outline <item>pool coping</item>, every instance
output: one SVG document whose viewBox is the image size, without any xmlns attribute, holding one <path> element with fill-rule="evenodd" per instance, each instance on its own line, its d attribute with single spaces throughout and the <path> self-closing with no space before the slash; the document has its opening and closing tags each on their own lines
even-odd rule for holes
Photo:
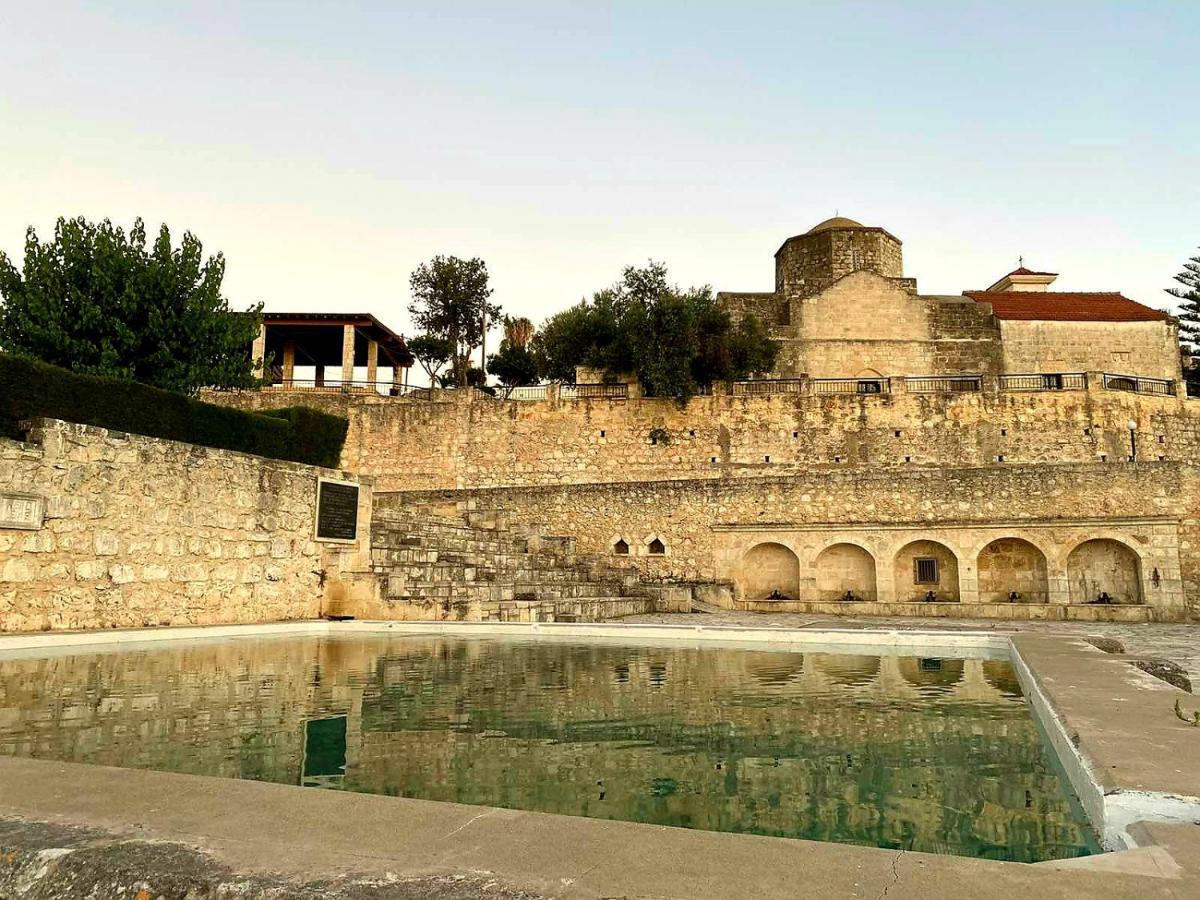
<svg viewBox="0 0 1200 900">
<path fill-rule="evenodd" d="M 414 817 L 446 822 L 452 834 L 485 830 L 484 821 L 505 822 L 505 828 L 534 834 L 562 832 L 675 847 L 671 852 L 697 852 L 714 842 L 727 851 L 787 859 L 802 851 L 810 867 L 835 858 L 873 873 L 882 858 L 893 870 L 903 857 L 925 873 L 942 870 L 947 878 L 962 878 L 964 866 L 1061 872 L 1083 883 L 1082 873 L 1121 873 L 1145 884 L 1144 878 L 1200 880 L 1200 842 L 1194 822 L 1200 822 L 1200 774 L 1176 763 L 1196 756 L 1200 732 L 1173 718 L 1173 699 L 1190 697 L 1075 637 L 1015 633 L 894 629 L 797 629 L 732 625 L 307 621 L 264 624 L 0 636 L 0 650 L 30 650 L 263 635 L 431 634 L 537 636 L 810 646 L 823 646 L 1007 650 L 1030 704 L 1095 827 L 1112 853 L 1070 861 L 1028 865 L 843 845 L 729 834 L 393 798 L 373 798 L 392 805 L 371 809 L 371 816 L 388 820 L 392 829 Z M 339 821 L 333 809 L 358 805 L 348 797 L 370 797 L 171 773 L 115 769 L 40 760 L 5 758 L 0 759 L 0 814 L 121 830 L 164 816 L 164 807 L 129 808 L 131 790 L 231 797 L 270 787 L 272 803 L 287 809 L 327 803 L 326 822 Z M 516 870 L 495 851 L 511 842 L 494 834 L 494 848 L 474 843 L 472 853 L 489 860 L 485 869 L 546 891 L 551 884 L 534 876 L 537 868 Z M 182 833 L 205 836 L 206 846 L 218 846 L 223 815 L 212 821 L 197 813 Z M 405 860 L 424 859 L 434 848 L 421 849 L 424 831 L 416 829 L 402 847 Z M 614 896 L 615 884 L 594 885 L 599 893 L 574 893 L 575 881 L 562 896 Z M 706 896 L 705 894 L 637 892 L 628 896 Z M 764 896 L 774 896 L 770 872 L 762 872 Z M 1139 896 L 1143 888 L 1111 896 Z M 1087 896 L 1104 896 L 1093 883 Z M 1184 858 L 1167 846 L 1185 846 Z M 440 849 L 447 862 L 459 855 Z"/>
</svg>

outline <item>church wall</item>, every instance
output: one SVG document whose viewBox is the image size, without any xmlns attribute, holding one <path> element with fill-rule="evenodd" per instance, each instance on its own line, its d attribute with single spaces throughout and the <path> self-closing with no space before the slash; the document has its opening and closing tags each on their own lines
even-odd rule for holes
<svg viewBox="0 0 1200 900">
<path fill-rule="evenodd" d="M 1004 371 L 1015 373 L 1097 371 L 1176 380 L 1181 377 L 1177 328 L 1175 324 L 1161 321 L 1139 322 L 1080 322 L 1004 320 L 1000 322 Z"/>
<path fill-rule="evenodd" d="M 828 230 L 791 239 L 778 251 L 776 258 L 776 290 L 787 298 L 806 297 L 818 292 L 849 273 L 859 270 L 868 270 L 889 278 L 902 278 L 902 250 L 899 242 L 879 229 L 858 228 L 849 230 Z"/>
</svg>

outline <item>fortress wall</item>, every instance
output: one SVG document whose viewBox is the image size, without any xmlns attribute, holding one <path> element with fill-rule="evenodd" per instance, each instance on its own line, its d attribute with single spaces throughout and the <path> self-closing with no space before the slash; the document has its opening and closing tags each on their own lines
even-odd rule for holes
<svg viewBox="0 0 1200 900">
<path fill-rule="evenodd" d="M 354 478 L 341 472 L 53 420 L 43 420 L 32 434 L 35 444 L 0 439 L 0 495 L 30 495 L 44 501 L 45 521 L 27 528 L 0 527 L 0 632 L 41 630 L 255 622 L 316 617 L 339 572 L 364 564 L 355 545 L 333 545 L 314 542 L 317 477 Z M 369 544 L 370 489 L 360 491 L 359 542 L 364 554 Z"/>
<path fill-rule="evenodd" d="M 1109 587 L 1094 581 L 1104 574 L 1072 570 L 1071 551 L 1093 538 L 1127 546 L 1137 555 L 1141 595 L 1123 599 L 1153 606 L 1165 619 L 1200 613 L 1196 579 L 1200 564 L 1194 511 L 1200 503 L 1200 475 L 1194 467 L 1168 463 L 1111 463 L 881 471 L 847 469 L 759 479 L 681 480 L 610 484 L 377 494 L 380 508 L 459 503 L 480 510 L 500 510 L 510 523 L 539 527 L 544 533 L 574 536 L 581 553 L 610 553 L 618 537 L 630 544 L 631 555 L 609 557 L 652 577 L 752 582 L 757 564 L 747 555 L 761 543 L 779 543 L 796 555 L 800 583 L 790 586 L 792 599 L 829 599 L 845 572 L 822 570 L 821 553 L 832 546 L 851 544 L 867 549 L 876 562 L 879 601 L 911 601 L 913 589 L 892 565 L 912 541 L 938 541 L 954 556 L 960 572 L 955 598 L 967 602 L 992 601 L 1006 573 L 994 571 L 1014 555 L 1010 546 L 993 547 L 985 559 L 986 576 L 981 586 L 976 567 L 980 554 L 997 540 L 1017 538 L 1034 545 L 1045 558 L 1045 585 L 1021 585 L 1029 602 L 1072 603 L 1072 583 L 1092 579 L 1081 589 L 1096 593 Z M 649 544 L 655 537 L 667 547 L 664 555 L 651 555 Z M 854 554 L 836 553 L 827 559 L 843 558 L 857 572 Z"/>
<path fill-rule="evenodd" d="M 342 467 L 377 479 L 380 491 L 770 476 L 808 470 L 827 472 L 885 469 L 896 473 L 921 466 L 990 466 L 1002 459 L 1007 464 L 1119 461 L 1130 455 L 1129 420 L 1137 421 L 1138 456 L 1147 462 L 1200 460 L 1200 402 L 1090 388 L 1086 391 L 815 396 L 775 395 L 752 397 L 719 395 L 694 398 L 686 407 L 661 399 L 522 402 L 456 399 L 455 392 L 439 392 L 434 402 L 332 393 L 250 392 L 209 396 L 247 409 L 305 403 L 347 416 L 351 422 Z M 653 429 L 664 429 L 670 443 L 651 443 Z"/>
<path fill-rule="evenodd" d="M 1012 373 L 1037 372 L 1075 372 L 1098 371 L 1174 380 L 1181 378 L 1177 325 L 1161 322 L 1066 322 L 1005 320 L 1000 323 L 1005 371 Z"/>
</svg>

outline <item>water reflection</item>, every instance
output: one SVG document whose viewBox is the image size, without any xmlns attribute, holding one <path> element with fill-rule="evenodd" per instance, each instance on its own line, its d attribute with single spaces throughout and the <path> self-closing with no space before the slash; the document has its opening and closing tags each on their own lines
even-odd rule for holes
<svg viewBox="0 0 1200 900">
<path fill-rule="evenodd" d="M 1097 848 L 1049 763 L 1009 665 L 994 661 L 428 638 L 348 640 L 308 638 L 236 641 L 127 652 L 0 660 L 0 753 L 159 769 L 636 821 L 1031 861 L 1084 854 Z"/>
</svg>

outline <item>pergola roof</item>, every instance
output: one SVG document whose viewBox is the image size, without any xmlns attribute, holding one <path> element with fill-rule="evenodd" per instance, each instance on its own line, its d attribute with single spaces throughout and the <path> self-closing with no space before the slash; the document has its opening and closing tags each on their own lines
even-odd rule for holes
<svg viewBox="0 0 1200 900">
<path fill-rule="evenodd" d="M 377 342 L 379 350 L 379 360 L 382 365 L 405 367 L 411 366 L 414 360 L 402 336 L 397 334 L 369 313 L 302 313 L 264 312 L 263 318 L 266 334 L 266 352 L 277 361 L 281 359 L 284 343 L 290 341 L 295 345 L 295 361 L 296 365 L 340 366 L 342 362 L 343 328 L 351 325 L 355 330 L 354 365 L 367 365 L 367 346 L 369 341 Z"/>
</svg>

